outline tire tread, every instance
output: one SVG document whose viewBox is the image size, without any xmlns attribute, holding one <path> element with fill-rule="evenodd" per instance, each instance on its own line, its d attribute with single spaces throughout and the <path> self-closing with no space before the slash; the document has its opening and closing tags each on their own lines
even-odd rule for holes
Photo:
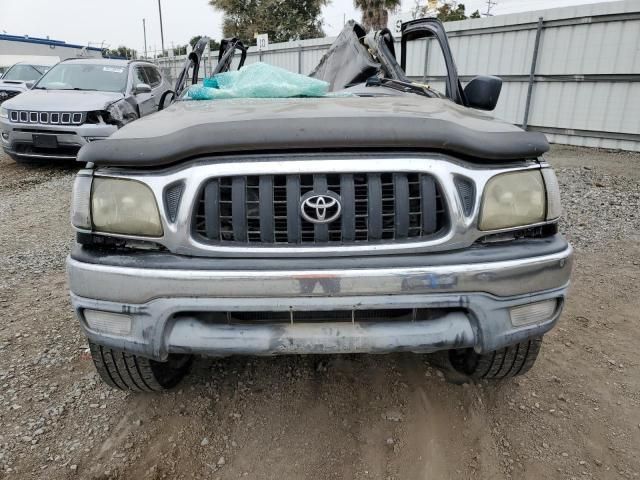
<svg viewBox="0 0 640 480">
<path fill-rule="evenodd" d="M 179 361 L 176 367 L 171 363 L 155 362 L 149 359 L 99 345 L 89 341 L 90 351 L 97 371 L 104 382 L 113 388 L 139 393 L 144 392 L 159 392 L 175 386 L 186 374 L 190 366 L 190 361 Z"/>
</svg>

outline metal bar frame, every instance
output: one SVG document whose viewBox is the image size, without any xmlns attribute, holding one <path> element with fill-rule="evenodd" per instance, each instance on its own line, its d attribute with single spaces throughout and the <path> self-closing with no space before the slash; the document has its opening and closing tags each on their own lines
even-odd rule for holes
<svg viewBox="0 0 640 480">
<path fill-rule="evenodd" d="M 530 113 L 531 101 L 535 79 L 535 74 L 538 57 L 539 47 L 544 26 L 544 21 L 543 17 L 539 17 L 537 27 L 532 57 L 530 73 L 528 81 L 527 96 L 525 102 L 525 108 L 522 126 L 523 130 L 527 130 L 529 115 Z"/>
</svg>

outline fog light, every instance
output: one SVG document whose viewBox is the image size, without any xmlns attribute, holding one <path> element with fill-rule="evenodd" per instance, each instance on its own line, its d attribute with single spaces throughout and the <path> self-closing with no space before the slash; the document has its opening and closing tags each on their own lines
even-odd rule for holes
<svg viewBox="0 0 640 480">
<path fill-rule="evenodd" d="M 557 299 L 553 299 L 510 308 L 511 323 L 515 326 L 521 326 L 546 320 L 550 319 L 556 310 L 557 303 Z"/>
<path fill-rule="evenodd" d="M 89 310 L 84 310 L 84 316 L 89 328 L 96 331 L 109 334 L 118 335 L 127 335 L 131 333 L 132 322 L 132 318 L 127 315 L 101 311 Z"/>
</svg>

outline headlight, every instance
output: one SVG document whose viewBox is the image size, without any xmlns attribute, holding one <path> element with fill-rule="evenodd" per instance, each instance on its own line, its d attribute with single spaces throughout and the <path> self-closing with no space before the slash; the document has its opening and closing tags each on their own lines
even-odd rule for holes
<svg viewBox="0 0 640 480">
<path fill-rule="evenodd" d="M 79 172 L 74 181 L 71 206 L 71 221 L 72 225 L 79 229 L 90 230 L 92 226 L 91 221 L 90 199 L 91 195 L 92 175 L 80 172 Z"/>
<path fill-rule="evenodd" d="M 546 213 L 546 194 L 543 179 L 540 170 L 523 171 L 501 174 L 491 178 L 485 187 L 479 226 L 480 230 L 492 230 L 529 225 L 545 221 Z"/>
<path fill-rule="evenodd" d="M 559 184 L 555 173 L 552 168 L 542 168 L 542 174 L 546 188 L 547 200 L 547 211 L 546 220 L 553 220 L 559 218 L 562 213 L 560 190 Z"/>
<path fill-rule="evenodd" d="M 9 114 L 8 111 L 9 110 L 4 107 L 0 107 L 0 118 L 8 118 Z"/>
<path fill-rule="evenodd" d="M 111 178 L 104 178 L 96 177 L 93 181 L 91 200 L 92 221 L 94 229 L 101 232 L 140 236 L 158 237 L 163 234 L 158 208 L 152 191 L 145 185 L 137 181 Z"/>
</svg>

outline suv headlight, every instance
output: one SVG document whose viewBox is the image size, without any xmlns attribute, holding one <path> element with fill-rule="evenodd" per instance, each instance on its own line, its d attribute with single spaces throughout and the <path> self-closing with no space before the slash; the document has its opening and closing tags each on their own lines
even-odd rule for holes
<svg viewBox="0 0 640 480">
<path fill-rule="evenodd" d="M 0 107 L 0 118 L 7 118 L 9 117 L 9 113 L 7 108 L 4 107 Z"/>
<path fill-rule="evenodd" d="M 96 177 L 93 181 L 91 200 L 91 211 L 93 227 L 96 231 L 129 235 L 156 237 L 162 236 L 163 232 L 156 200 L 150 188 L 135 180 Z"/>
<path fill-rule="evenodd" d="M 529 225 L 545 221 L 546 217 L 546 192 L 543 178 L 540 170 L 528 170 L 501 174 L 490 179 L 485 187 L 479 224 L 479 230 L 492 230 Z"/>
</svg>

